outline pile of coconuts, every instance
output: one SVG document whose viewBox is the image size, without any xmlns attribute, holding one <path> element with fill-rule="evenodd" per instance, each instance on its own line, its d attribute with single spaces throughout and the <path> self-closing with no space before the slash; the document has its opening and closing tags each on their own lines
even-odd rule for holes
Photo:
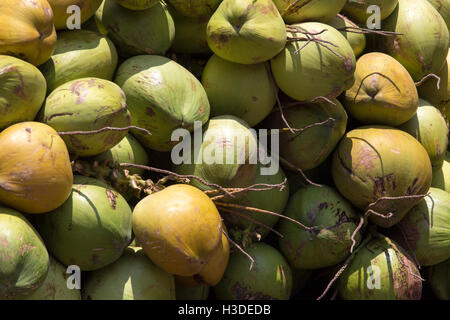
<svg viewBox="0 0 450 320">
<path fill-rule="evenodd" d="M 449 41 L 450 1 L 433 0 L 84 0 L 76 18 L 68 7 L 81 5 L 79 0 L 6 0 L 0 7 L 0 300 L 391 300 L 450 299 L 450 159 L 449 126 L 450 116 Z"/>
</svg>

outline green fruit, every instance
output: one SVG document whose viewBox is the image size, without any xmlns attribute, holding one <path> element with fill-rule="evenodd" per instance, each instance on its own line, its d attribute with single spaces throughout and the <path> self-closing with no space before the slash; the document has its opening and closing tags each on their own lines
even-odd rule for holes
<svg viewBox="0 0 450 320">
<path fill-rule="evenodd" d="M 433 106 L 427 101 L 420 99 L 419 102 L 419 107 L 414 117 L 399 127 L 399 129 L 406 131 L 418 140 L 423 145 L 429 156 L 433 166 L 442 164 L 444 159 L 448 142 L 448 129 L 444 118 L 438 109 Z"/>
<path fill-rule="evenodd" d="M 400 0 L 395 10 L 382 24 L 383 30 L 402 34 L 385 37 L 378 37 L 378 44 L 383 50 L 401 63 L 408 71 L 415 81 L 419 81 L 425 76 L 431 73 L 438 73 L 443 66 L 447 56 L 449 41 L 449 32 L 446 23 L 440 15 L 428 1 L 420 0 Z"/>
<path fill-rule="evenodd" d="M 110 38 L 116 46 L 120 55 L 126 57 L 142 54 L 164 54 L 170 48 L 174 38 L 175 32 L 174 22 L 165 4 L 159 2 L 148 9 L 139 11 L 126 9 L 113 0 L 104 0 L 95 15 L 100 30 Z"/>
<path fill-rule="evenodd" d="M 113 0 L 115 1 L 122 6 L 128 9 L 133 10 L 146 10 L 159 3 L 159 0 Z"/>
<path fill-rule="evenodd" d="M 419 271 L 414 263 L 407 255 L 404 250 L 391 240 L 383 236 L 379 236 L 369 242 L 357 252 L 347 268 L 338 280 L 339 293 L 343 300 L 420 300 L 422 292 L 422 282 Z"/>
<path fill-rule="evenodd" d="M 411 208 L 421 201 L 420 197 L 413 196 L 426 194 L 431 186 L 432 169 L 428 154 L 422 145 L 408 133 L 394 128 L 382 126 L 367 126 L 355 129 L 347 133 L 341 141 L 333 155 L 332 176 L 338 191 L 356 207 L 365 212 L 368 208 L 386 217 L 381 217 L 371 214 L 368 219 L 377 225 L 386 228 L 396 224 L 404 217 Z M 403 199 L 379 199 L 386 197 L 398 197 L 400 196 L 411 196 Z M 388 217 L 389 212 L 393 215 Z"/>
<path fill-rule="evenodd" d="M 432 186 L 433 187 L 441 189 L 450 192 L 450 153 L 447 152 L 442 164 L 437 166 L 433 167 Z"/>
<path fill-rule="evenodd" d="M 206 65 L 202 75 L 202 83 L 208 96 L 209 101 L 211 105 L 211 116 L 229 115 L 233 115 L 240 118 L 248 123 L 252 127 L 260 122 L 269 115 L 275 104 L 276 98 L 272 84 L 266 67 L 263 63 L 248 65 L 237 64 L 223 59 L 216 55 L 213 55 Z"/>
<path fill-rule="evenodd" d="M 316 22 L 307 22 L 298 24 L 292 26 L 309 33 L 320 33 L 320 40 L 332 42 L 332 46 L 327 48 L 316 43 L 303 40 L 290 41 L 286 46 L 284 50 L 271 61 L 271 65 L 274 78 L 277 84 L 282 91 L 293 99 L 301 101 L 307 101 L 312 100 L 320 96 L 325 97 L 330 99 L 335 98 L 353 85 L 356 62 L 352 47 L 344 36 L 337 30 L 331 26 Z M 290 32 L 288 37 L 295 38 L 305 39 L 305 35 L 299 32 Z"/>
<path fill-rule="evenodd" d="M 67 270 L 64 266 L 52 257 L 50 255 L 50 264 L 47 276 L 44 281 L 42 285 L 34 292 L 23 300 L 81 300 L 81 295 L 80 290 L 76 289 L 69 289 L 67 281 L 70 275 L 66 272 Z"/>
<path fill-rule="evenodd" d="M 0 130 L 1 130 L 15 123 L 34 120 L 45 98 L 46 87 L 47 85 L 45 79 L 38 69 L 32 64 L 11 56 L 0 55 L 0 115 Z"/>
<path fill-rule="evenodd" d="M 115 46 L 108 38 L 92 31 L 82 30 L 76 30 L 58 33 L 58 37 L 55 51 L 50 59 L 39 68 L 45 77 L 48 85 L 47 92 L 51 92 L 59 86 L 67 82 L 78 79 L 88 77 L 94 77 L 108 80 L 112 80 L 113 75 L 117 66 L 118 58 Z"/>
<path fill-rule="evenodd" d="M 450 300 L 450 258 L 448 260 L 437 265 L 433 266 L 429 268 L 428 279 L 433 290 L 435 294 L 439 299 L 444 300 Z"/>
<path fill-rule="evenodd" d="M 34 293 L 42 284 L 47 274 L 49 266 L 49 256 L 45 246 L 40 236 L 33 227 L 22 214 L 15 210 L 0 206 L 0 300 L 9 299 L 21 299 L 25 296 Z"/>
<path fill-rule="evenodd" d="M 176 283 L 176 300 L 207 300 L 210 290 L 210 286 L 206 285 L 201 285 L 193 287 L 189 287 Z"/>
<path fill-rule="evenodd" d="M 254 264 L 250 270 L 251 263 L 250 258 L 238 251 L 231 254 L 227 269 L 220 283 L 214 287 L 214 291 L 218 300 L 289 300 L 292 288 L 292 274 L 291 269 L 282 255 L 274 248 L 264 243 L 255 243 L 245 249 L 248 254 L 254 259 Z"/>
<path fill-rule="evenodd" d="M 222 58 L 236 63 L 247 64 L 251 64 L 260 63 L 271 59 L 279 53 L 284 47 L 286 43 L 286 34 L 285 25 L 277 9 L 271 0 L 224 0 L 212 16 L 207 27 L 207 41 L 212 51 Z"/>
<path fill-rule="evenodd" d="M 206 35 L 207 25 L 209 20 L 209 16 L 205 17 L 186 17 L 181 15 L 172 9 L 171 14 L 174 20 L 176 33 L 171 49 L 174 53 L 197 54 L 207 54 L 212 53 L 207 42 Z"/>
<path fill-rule="evenodd" d="M 368 10 L 370 6 L 377 6 L 380 11 L 380 20 L 384 20 L 391 15 L 394 11 L 398 4 L 398 0 L 348 0 L 345 5 L 342 11 L 343 13 L 353 19 L 364 27 L 366 28 L 368 21 L 375 12 L 372 10 Z"/>
<path fill-rule="evenodd" d="M 331 1 L 327 0 L 273 0 L 284 20 L 289 24 L 307 21 L 311 21 L 328 22 L 344 7 L 346 0 L 335 0 Z"/>
<path fill-rule="evenodd" d="M 358 28 L 357 24 L 356 24 L 346 17 L 341 15 L 337 15 L 328 22 L 328 24 L 341 32 L 341 33 L 347 40 L 351 46 L 356 57 L 360 56 L 364 50 L 366 46 L 366 36 L 362 33 L 352 32 L 358 29 L 350 29 L 346 32 L 345 28 Z"/>
<path fill-rule="evenodd" d="M 433 6 L 440 14 L 446 23 L 448 29 L 450 26 L 450 2 L 447 0 L 428 0 Z"/>
<path fill-rule="evenodd" d="M 117 72 L 115 81 L 126 93 L 128 108 L 131 114 L 132 125 L 147 129 L 151 132 L 151 136 L 136 130 L 130 130 L 133 134 L 145 147 L 159 151 L 169 151 L 177 142 L 170 140 L 175 129 L 182 128 L 193 132 L 195 120 L 203 124 L 209 119 L 210 107 L 206 93 L 200 82 L 188 71 L 177 63 L 165 57 L 153 55 L 143 55 L 130 58 L 121 64 Z"/>
<path fill-rule="evenodd" d="M 123 197 L 104 183 L 96 179 L 79 176 L 75 176 L 71 196 L 63 205 L 51 212 L 36 218 L 36 225 L 48 248 L 55 258 L 65 265 L 78 265 L 82 271 L 88 271 L 100 269 L 117 260 L 131 241 L 132 225 L 131 219 L 132 213 L 131 209 Z"/>
<path fill-rule="evenodd" d="M 207 17 L 211 16 L 222 1 L 223 0 L 168 0 L 168 3 L 174 7 L 181 15 L 188 17 Z"/>
<path fill-rule="evenodd" d="M 294 296 L 303 290 L 306 286 L 311 277 L 312 271 L 313 270 L 292 269 L 293 282 L 292 295 L 293 296 Z"/>
<path fill-rule="evenodd" d="M 90 273 L 82 290 L 82 294 L 83 300 L 175 300 L 175 281 L 173 276 L 154 265 L 141 248 L 129 247 L 125 249 L 123 254 L 118 260 L 102 269 L 94 271 Z"/>
<path fill-rule="evenodd" d="M 326 186 L 308 186 L 297 191 L 291 198 L 284 214 L 308 227 L 316 227 L 316 229 L 306 230 L 290 221 L 284 219 L 280 222 L 278 230 L 284 236 L 278 240 L 281 251 L 293 268 L 302 269 L 315 269 L 333 266 L 345 260 L 349 255 L 353 242 L 351 238 L 358 225 L 359 218 L 349 203 L 333 188 Z M 357 246 L 361 239 L 361 233 L 356 233 L 354 239 Z"/>
<path fill-rule="evenodd" d="M 84 78 L 71 81 L 60 86 L 56 89 L 48 96 L 45 104 L 40 113 L 40 120 L 53 128 L 59 132 L 82 131 L 90 131 L 97 130 L 107 127 L 114 127 L 123 128 L 130 125 L 130 114 L 127 109 L 126 99 L 124 93 L 119 86 L 110 81 L 97 78 Z M 127 133 L 127 130 L 117 131 L 112 131 L 109 130 L 98 133 L 85 135 L 64 135 L 62 137 L 68 148 L 70 153 L 82 156 L 94 156 L 106 151 L 121 141 Z"/>
</svg>

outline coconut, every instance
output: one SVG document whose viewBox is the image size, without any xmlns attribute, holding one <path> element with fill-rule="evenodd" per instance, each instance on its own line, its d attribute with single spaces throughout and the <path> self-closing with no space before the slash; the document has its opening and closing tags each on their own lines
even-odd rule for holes
<svg viewBox="0 0 450 320">
<path fill-rule="evenodd" d="M 285 25 L 277 9 L 271 0 L 223 0 L 207 24 L 207 41 L 212 51 L 222 58 L 236 63 L 247 64 L 251 64 L 260 63 L 271 59 L 279 53 L 284 47 L 286 43 L 286 32 Z"/>
<path fill-rule="evenodd" d="M 165 54 L 170 47 L 173 41 L 175 33 L 175 29 L 173 19 L 164 3 L 159 2 L 148 9 L 136 11 L 125 8 L 113 0 L 104 0 L 95 14 L 96 20 L 99 25 L 99 29 L 103 34 L 107 34 L 117 47 L 120 55 L 126 57 L 142 54 Z"/>
<path fill-rule="evenodd" d="M 223 0 L 187 0 L 189 1 L 183 0 L 168 0 L 168 3 L 172 5 L 181 15 L 188 17 L 207 17 L 211 16 L 222 1 Z"/>
<path fill-rule="evenodd" d="M 64 83 L 74 80 L 87 77 L 94 77 L 108 80 L 112 80 L 113 75 L 116 68 L 118 59 L 116 49 L 113 43 L 106 37 L 95 32 L 84 30 L 75 30 L 73 31 L 59 32 L 54 53 L 50 59 L 39 68 L 45 77 L 47 82 L 47 90 L 49 93 Z"/>
<path fill-rule="evenodd" d="M 388 238 L 381 235 L 371 240 L 356 253 L 350 264 L 342 274 L 339 279 L 338 285 L 340 297 L 344 300 L 420 300 L 422 292 L 422 284 L 419 271 L 414 263 L 400 246 Z"/>
<path fill-rule="evenodd" d="M 291 268 L 293 280 L 292 296 L 296 295 L 303 290 L 306 286 L 311 277 L 312 271 L 313 270 L 306 270 Z"/>
<path fill-rule="evenodd" d="M 295 100 L 306 101 L 314 99 L 320 96 L 325 97 L 330 99 L 335 98 L 353 85 L 356 62 L 352 47 L 347 40 L 339 31 L 332 27 L 318 22 L 307 22 L 293 25 L 293 27 L 297 28 L 303 32 L 313 33 L 319 33 L 321 34 L 313 37 L 318 41 L 328 41 L 334 44 L 326 47 L 312 41 L 308 43 L 303 33 L 299 32 L 291 32 L 288 34 L 290 38 L 298 39 L 289 42 L 281 53 L 271 60 L 271 65 L 274 78 L 280 89 L 286 94 Z"/>
<path fill-rule="evenodd" d="M 433 6 L 440 14 L 443 18 L 447 25 L 447 29 L 448 28 L 450 27 L 450 2 L 446 0 L 428 0 Z"/>
<path fill-rule="evenodd" d="M 433 166 L 437 166 L 442 164 L 444 159 L 448 142 L 448 129 L 444 118 L 438 109 L 433 106 L 427 101 L 420 99 L 419 102 L 419 107 L 416 114 L 408 121 L 399 127 L 402 130 L 406 131 L 418 140 L 423 145 L 429 156 Z"/>
<path fill-rule="evenodd" d="M 419 81 L 425 76 L 431 73 L 437 73 L 443 66 L 447 56 L 449 41 L 449 32 L 446 24 L 441 16 L 428 1 L 420 0 L 399 0 L 398 5 L 392 14 L 384 21 L 382 26 L 384 30 L 401 34 L 387 37 L 378 37 L 378 46 L 402 64 L 408 71 L 415 81 Z"/>
<path fill-rule="evenodd" d="M 430 267 L 428 271 L 428 279 L 430 283 L 432 289 L 435 294 L 439 299 L 444 300 L 450 300 L 450 258 L 448 260 L 437 265 Z"/>
<path fill-rule="evenodd" d="M 355 82 L 351 88 L 345 92 L 344 105 L 351 116 L 362 123 L 367 124 L 381 124 L 393 126 L 397 126 L 408 121 L 413 117 L 417 110 L 419 98 L 415 84 L 408 72 L 400 63 L 393 58 L 385 54 L 376 52 L 372 52 L 364 55 L 358 59 L 355 74 Z"/>
<path fill-rule="evenodd" d="M 42 64 L 50 58 L 56 46 L 56 31 L 53 23 L 54 19 L 53 12 L 47 0 L 36 0 L 32 1 L 26 0 L 21 0 L 2 2 L 2 6 L 0 12 L 0 54 L 8 55 L 17 57 L 30 63 L 37 66 Z"/>
<path fill-rule="evenodd" d="M 240 118 L 248 123 L 252 127 L 260 122 L 269 115 L 275 104 L 276 98 L 268 72 L 264 63 L 248 65 L 237 64 L 223 59 L 214 54 L 209 60 L 204 69 L 202 75 L 202 83 L 208 96 L 211 107 L 211 116 L 229 115 L 233 115 Z"/>
<path fill-rule="evenodd" d="M 407 213 L 413 207 L 422 199 L 418 196 L 426 194 L 431 186 L 432 170 L 430 159 L 425 149 L 417 140 L 407 133 L 398 129 L 382 126 L 367 126 L 355 129 L 347 133 L 342 140 L 334 153 L 332 163 L 332 176 L 338 191 L 356 207 L 365 211 L 369 209 L 386 216 L 380 217 L 372 214 L 369 219 L 377 225 L 383 227 L 391 227 L 400 221 Z M 388 197 L 400 197 L 407 196 L 401 199 L 383 198 Z"/>
<path fill-rule="evenodd" d="M 347 0 L 336 0 L 332 1 L 324 0 L 273 0 L 285 22 L 289 24 L 307 21 L 329 22 L 344 6 Z"/>
<path fill-rule="evenodd" d="M 339 101 L 334 99 L 332 104 L 327 102 L 311 103 L 303 104 L 285 109 L 283 112 L 285 118 L 291 127 L 299 129 L 309 126 L 313 126 L 302 132 L 290 133 L 281 117 L 280 112 L 272 113 L 264 123 L 269 129 L 281 129 L 279 145 L 281 157 L 303 170 L 309 170 L 315 168 L 325 161 L 345 133 L 347 122 L 347 114 Z M 323 123 L 323 125 L 318 125 L 314 126 L 315 123 Z"/>
<path fill-rule="evenodd" d="M 206 35 L 207 25 L 209 20 L 209 16 L 203 17 L 186 17 L 173 10 L 170 11 L 170 12 L 174 20 L 176 32 L 172 45 L 171 50 L 176 53 L 193 54 L 207 54 L 212 53 L 207 42 Z"/>
<path fill-rule="evenodd" d="M 45 98 L 46 87 L 47 85 L 45 79 L 39 70 L 33 65 L 17 58 L 9 56 L 0 55 L 0 83 L 2 84 L 0 88 L 0 113 L 2 116 L 0 120 L 0 131 L 12 124 L 25 121 L 32 121 L 36 116 Z"/>
<path fill-rule="evenodd" d="M 136 130 L 131 131 L 145 147 L 160 151 L 170 151 L 176 142 L 170 139 L 175 129 L 183 128 L 193 132 L 195 120 L 203 124 L 209 119 L 210 107 L 206 93 L 200 82 L 188 71 L 177 63 L 165 57 L 153 55 L 143 55 L 130 58 L 121 64 L 117 72 L 115 81 L 124 91 L 126 95 L 128 108 L 131 114 L 132 124 L 150 131 L 151 136 Z"/>
<path fill-rule="evenodd" d="M 175 281 L 172 275 L 160 269 L 148 259 L 144 252 L 141 248 L 129 247 L 125 249 L 123 254 L 118 260 L 102 269 L 91 272 L 88 277 L 82 290 L 82 294 L 83 300 L 175 300 Z"/>
<path fill-rule="evenodd" d="M 447 152 L 442 164 L 434 167 L 433 168 L 432 183 L 432 187 L 438 188 L 444 190 L 448 192 L 450 192 L 450 153 L 448 152 Z"/>
<path fill-rule="evenodd" d="M 348 258 L 353 242 L 351 238 L 358 225 L 359 218 L 349 202 L 334 189 L 323 185 L 319 187 L 310 185 L 297 191 L 290 199 L 284 214 L 308 227 L 312 227 L 315 229 L 307 230 L 287 220 L 281 220 L 278 229 L 283 236 L 279 241 L 280 250 L 293 268 L 302 269 L 315 269 L 329 267 L 337 264 Z M 354 240 L 356 245 L 361 241 L 361 233 L 356 233 Z"/>
<path fill-rule="evenodd" d="M 292 288 L 292 274 L 291 269 L 282 255 L 274 248 L 264 243 L 255 243 L 245 249 L 248 254 L 255 260 L 253 265 L 248 257 L 239 251 L 237 251 L 231 254 L 229 264 L 221 281 L 218 285 L 214 287 L 214 292 L 218 300 L 289 300 Z"/>
<path fill-rule="evenodd" d="M 210 286 L 206 285 L 201 285 L 193 287 L 184 286 L 184 285 L 177 282 L 176 283 L 176 300 L 207 300 L 210 290 Z"/>
<path fill-rule="evenodd" d="M 22 214 L 14 210 L 0 205 L 0 300 L 9 299 L 21 299 L 25 296 L 33 293 L 42 285 L 47 274 L 49 266 L 49 256 L 44 243 L 39 235 L 33 227 Z"/>
<path fill-rule="evenodd" d="M 115 1 L 122 6 L 128 9 L 133 10 L 145 10 L 150 8 L 159 2 L 159 0 L 113 0 Z"/>
<path fill-rule="evenodd" d="M 0 134 L 0 202 L 25 213 L 44 213 L 52 210 L 63 204 L 69 197 L 73 179 L 72 170 L 67 147 L 54 129 L 44 124 L 36 122 L 23 122 L 11 126 L 4 130 Z"/>
<path fill-rule="evenodd" d="M 65 265 L 78 265 L 82 271 L 90 271 L 100 269 L 117 260 L 131 241 L 132 223 L 131 218 L 132 212 L 126 201 L 121 195 L 99 180 L 81 176 L 75 176 L 71 196 L 62 206 L 44 215 L 39 215 L 36 219 L 36 227 L 44 239 L 48 249 L 56 259 Z"/>
<path fill-rule="evenodd" d="M 357 25 L 349 19 L 344 16 L 340 15 L 336 15 L 335 17 L 328 22 L 329 25 L 340 31 L 343 36 L 345 37 L 351 46 L 356 57 L 360 56 L 364 50 L 366 46 L 366 37 L 364 33 L 352 32 L 353 30 L 346 31 L 345 28 L 358 28 L 358 25 Z"/>
<path fill-rule="evenodd" d="M 347 1 L 343 8 L 342 12 L 350 17 L 360 24 L 364 27 L 368 27 L 367 24 L 368 21 L 375 12 L 368 10 L 370 6 L 376 6 L 379 8 L 380 18 L 381 21 L 384 20 L 391 15 L 394 11 L 398 4 L 398 0 L 358 0 L 356 1 Z"/>
<path fill-rule="evenodd" d="M 53 11 L 54 17 L 54 25 L 57 30 L 68 29 L 68 23 L 74 23 L 72 16 L 77 12 L 67 11 L 72 6 L 77 6 L 79 10 L 80 19 L 80 23 L 83 23 L 93 16 L 95 12 L 101 4 L 102 0 L 48 0 L 49 3 Z"/>
<path fill-rule="evenodd" d="M 68 82 L 58 87 L 48 96 L 44 106 L 41 111 L 39 117 L 41 121 L 47 124 L 59 132 L 84 131 L 90 131 L 97 130 L 107 127 L 114 127 L 123 128 L 130 125 L 130 114 L 127 109 L 125 94 L 118 85 L 110 81 L 97 78 L 83 78 Z M 127 135 L 127 130 L 117 131 L 107 131 L 86 135 L 64 135 L 62 138 L 66 143 L 70 153 L 82 156 L 94 156 L 106 151 L 121 141 Z"/>
</svg>

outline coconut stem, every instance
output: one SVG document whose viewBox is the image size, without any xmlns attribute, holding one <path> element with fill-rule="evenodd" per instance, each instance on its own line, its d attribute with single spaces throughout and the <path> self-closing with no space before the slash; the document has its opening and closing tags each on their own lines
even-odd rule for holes
<svg viewBox="0 0 450 320">
<path fill-rule="evenodd" d="M 304 179 L 310 184 L 317 187 L 322 187 L 322 185 L 312 182 L 305 174 L 303 170 L 297 167 L 293 164 L 281 157 L 279 157 L 281 163 L 292 170 L 297 171 L 301 174 Z"/>
<path fill-rule="evenodd" d="M 62 136 L 69 135 L 86 135 L 97 134 L 106 131 L 127 131 L 131 129 L 135 129 L 141 131 L 142 131 L 149 135 L 153 135 L 147 129 L 138 127 L 136 126 L 128 126 L 123 128 L 115 127 L 104 127 L 100 129 L 96 130 L 86 131 L 76 131 L 58 132 L 58 135 Z"/>
<path fill-rule="evenodd" d="M 422 85 L 425 81 L 432 77 L 437 79 L 437 89 L 440 90 L 440 84 L 441 78 L 435 74 L 431 73 L 425 76 L 419 81 L 414 84 L 418 87 Z"/>
<path fill-rule="evenodd" d="M 252 256 L 251 256 L 240 246 L 234 241 L 229 236 L 224 230 L 222 230 L 223 234 L 227 237 L 228 241 L 232 244 L 240 251 L 249 258 L 251 262 L 250 265 L 249 270 L 252 270 L 254 263 L 255 262 Z"/>
</svg>

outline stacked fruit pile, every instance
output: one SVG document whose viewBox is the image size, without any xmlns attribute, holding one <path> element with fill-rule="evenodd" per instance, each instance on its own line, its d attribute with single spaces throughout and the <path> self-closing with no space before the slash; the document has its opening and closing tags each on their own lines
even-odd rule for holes
<svg viewBox="0 0 450 320">
<path fill-rule="evenodd" d="M 450 0 L 83 0 L 2 0 L 0 7 L 0 299 L 312 299 L 319 298 L 408 300 L 426 298 L 450 299 L 450 160 L 449 147 L 450 93 L 448 63 Z"/>
</svg>

